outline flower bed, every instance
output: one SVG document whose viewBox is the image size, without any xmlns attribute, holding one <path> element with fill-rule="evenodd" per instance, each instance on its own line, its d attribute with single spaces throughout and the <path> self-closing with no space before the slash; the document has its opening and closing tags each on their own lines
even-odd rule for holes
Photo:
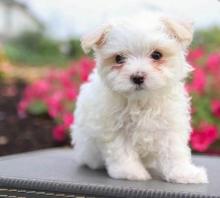
<svg viewBox="0 0 220 198">
<path fill-rule="evenodd" d="M 78 62 L 73 63 L 69 68 L 61 70 L 59 69 L 54 69 L 49 72 L 45 77 L 27 86 L 23 93 L 23 97 L 18 106 L 18 114 L 21 118 L 27 116 L 27 113 L 33 114 L 35 115 L 48 114 L 51 118 L 55 120 L 56 124 L 52 131 L 54 140 L 62 142 L 68 134 L 67 133 L 69 128 L 71 124 L 74 120 L 73 115 L 74 103 L 76 99 L 79 89 L 81 83 L 87 81 L 88 76 L 92 69 L 94 65 L 93 61 L 87 58 L 83 58 Z"/>
<path fill-rule="evenodd" d="M 79 89 L 81 83 L 87 81 L 89 74 L 94 66 L 94 62 L 88 58 L 84 58 L 79 61 L 72 64 L 69 68 L 61 70 L 52 70 L 43 78 L 26 87 L 21 101 L 18 106 L 18 112 L 20 117 L 25 117 L 28 113 L 37 115 L 44 114 L 48 114 L 57 124 L 53 129 L 53 138 L 57 141 L 63 141 L 68 134 L 69 127 L 74 120 L 73 113 L 74 105 Z M 192 119 L 193 130 L 191 136 L 190 142 L 192 149 L 198 152 L 220 153 L 219 135 L 220 123 L 220 93 L 218 90 L 220 86 L 220 53 L 206 53 L 202 48 L 196 48 L 198 49 L 191 50 L 188 56 L 188 60 L 195 70 L 187 83 L 186 88 L 192 96 L 192 109 L 193 121 Z"/>
<path fill-rule="evenodd" d="M 5 155 L 30 151 L 39 149 L 48 148 L 56 146 L 59 143 L 54 141 L 52 137 L 52 133 L 50 133 L 54 126 L 54 121 L 46 115 L 42 115 L 38 116 L 30 115 L 22 119 L 18 117 L 16 108 L 18 103 L 21 99 L 21 94 L 27 84 L 23 81 L 16 80 L 8 82 L 2 81 L 0 79 L 0 156 Z M 67 144 L 69 140 L 68 139 L 61 144 L 63 145 Z"/>
<path fill-rule="evenodd" d="M 220 154 L 220 143 L 219 139 L 220 119 L 220 94 L 219 90 L 220 86 L 220 53 L 206 53 L 202 48 L 197 48 L 189 53 L 188 58 L 189 63 L 194 67 L 194 72 L 192 73 L 192 77 L 186 87 L 192 96 L 192 114 L 193 118 L 192 123 L 194 129 L 193 130 L 191 136 L 190 144 L 194 150 L 200 152 L 204 152 L 215 153 Z"/>
</svg>

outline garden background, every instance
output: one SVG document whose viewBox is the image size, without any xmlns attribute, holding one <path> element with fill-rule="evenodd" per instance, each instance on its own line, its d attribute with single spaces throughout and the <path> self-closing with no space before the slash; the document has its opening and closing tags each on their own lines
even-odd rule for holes
<svg viewBox="0 0 220 198">
<path fill-rule="evenodd" d="M 220 2 L 204 0 L 191 2 L 187 0 L 181 5 L 175 5 L 171 0 L 167 0 L 165 5 L 161 0 L 155 4 L 151 1 L 142 0 L 136 1 L 129 1 L 130 5 L 122 0 L 106 1 L 105 5 L 103 1 L 95 0 L 91 3 L 87 1 L 62 1 L 56 0 L 40 1 L 32 0 L 26 1 L 0 0 L 0 155 L 11 154 L 45 148 L 70 145 L 69 128 L 74 121 L 73 112 L 80 84 L 86 81 L 94 65 L 91 54 L 85 57 L 80 47 L 79 36 L 88 29 L 100 23 L 107 18 L 118 14 L 123 7 L 124 14 L 129 14 L 137 10 L 171 10 L 175 13 L 181 11 L 183 15 L 191 15 L 195 22 L 195 36 L 187 57 L 189 63 L 193 65 L 194 71 L 187 81 L 186 88 L 192 96 L 192 121 L 193 131 L 189 142 L 194 152 L 204 153 L 212 155 L 220 155 L 220 28 Z M 187 12 L 190 7 L 191 11 Z"/>
</svg>

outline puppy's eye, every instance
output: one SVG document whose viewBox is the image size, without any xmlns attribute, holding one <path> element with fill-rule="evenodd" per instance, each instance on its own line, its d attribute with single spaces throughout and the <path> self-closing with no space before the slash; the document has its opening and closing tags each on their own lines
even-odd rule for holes
<svg viewBox="0 0 220 198">
<path fill-rule="evenodd" d="M 152 59 L 156 60 L 160 60 L 162 57 L 162 53 L 156 50 L 152 52 L 151 57 Z"/>
<path fill-rule="evenodd" d="M 117 64 L 121 64 L 125 63 L 126 57 L 122 55 L 116 55 L 115 57 L 115 61 Z"/>
</svg>

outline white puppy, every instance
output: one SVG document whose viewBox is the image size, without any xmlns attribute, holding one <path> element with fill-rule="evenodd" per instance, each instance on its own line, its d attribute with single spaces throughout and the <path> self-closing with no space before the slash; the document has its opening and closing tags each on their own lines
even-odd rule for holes
<svg viewBox="0 0 220 198">
<path fill-rule="evenodd" d="M 72 136 L 74 147 L 74 155 L 78 163 L 86 165 L 93 169 L 105 167 L 109 175 L 113 178 L 133 180 L 147 180 L 151 178 L 149 168 L 156 170 L 162 179 L 170 182 L 185 183 L 208 183 L 205 168 L 194 166 L 191 161 L 191 153 L 188 142 L 191 129 L 190 122 L 190 99 L 184 88 L 184 79 L 192 69 L 185 59 L 186 50 L 192 39 L 192 25 L 158 14 L 149 13 L 127 18 L 122 18 L 108 23 L 82 38 L 82 46 L 85 51 L 94 50 L 96 59 L 96 67 L 90 77 L 90 81 L 82 85 L 76 106 L 75 115 L 75 122 L 72 128 Z"/>
</svg>

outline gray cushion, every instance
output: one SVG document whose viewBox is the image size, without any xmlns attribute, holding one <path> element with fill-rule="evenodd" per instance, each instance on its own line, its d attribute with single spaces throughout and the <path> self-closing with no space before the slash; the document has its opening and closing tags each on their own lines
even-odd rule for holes
<svg viewBox="0 0 220 198">
<path fill-rule="evenodd" d="M 50 150 L 38 151 L 25 154 L 15 155 L 0 158 L 0 197 L 73 197 L 77 196 L 84 197 L 161 197 L 220 197 L 220 160 L 218 157 L 194 156 L 194 160 L 196 164 L 205 166 L 208 170 L 210 184 L 188 185 L 174 184 L 168 183 L 158 180 L 153 180 L 141 182 L 119 180 L 115 180 L 108 177 L 105 171 L 94 171 L 84 167 L 77 167 L 72 158 L 72 149 L 52 149 Z"/>
</svg>

